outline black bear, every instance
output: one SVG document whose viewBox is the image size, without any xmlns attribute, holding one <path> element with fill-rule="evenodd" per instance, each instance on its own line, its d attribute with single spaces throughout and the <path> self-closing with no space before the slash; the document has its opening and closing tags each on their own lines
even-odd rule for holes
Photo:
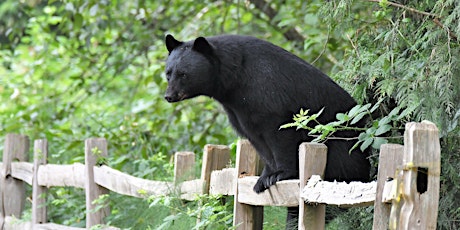
<svg viewBox="0 0 460 230">
<path fill-rule="evenodd" d="M 313 140 L 305 132 L 288 129 L 279 129 L 281 125 L 291 122 L 294 113 L 298 113 L 301 108 L 308 109 L 313 113 L 325 108 L 318 120 L 324 124 L 335 119 L 337 113 L 347 111 L 357 104 L 355 100 L 329 77 L 297 56 L 271 43 L 250 36 L 226 35 L 207 37 L 199 37 L 192 41 L 184 42 L 176 40 L 173 36 L 167 35 L 165 41 L 169 54 L 166 64 L 166 77 L 169 84 L 164 97 L 169 102 L 175 102 L 201 95 L 208 96 L 218 101 L 224 108 L 232 125 L 237 132 L 251 142 L 265 163 L 264 168 L 253 190 L 259 194 L 280 180 L 298 178 L 298 147 L 301 142 Z M 328 147 L 328 158 L 325 174 L 325 180 L 349 181 L 369 181 L 370 164 L 367 158 L 369 154 L 354 150 L 350 155 L 349 151 L 356 141 L 346 139 L 357 135 L 356 131 L 336 132 L 341 139 L 332 139 L 325 142 Z M 288 218 L 295 217 L 295 210 L 291 208 Z"/>
</svg>

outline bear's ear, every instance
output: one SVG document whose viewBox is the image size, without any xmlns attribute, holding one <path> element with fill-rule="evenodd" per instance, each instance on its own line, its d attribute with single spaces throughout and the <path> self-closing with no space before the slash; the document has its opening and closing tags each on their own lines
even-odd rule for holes
<svg viewBox="0 0 460 230">
<path fill-rule="evenodd" d="M 168 34 L 165 39 L 166 46 L 168 51 L 169 51 L 170 54 L 174 49 L 183 44 L 183 42 L 176 40 L 172 35 Z"/>
<path fill-rule="evenodd" d="M 213 49 L 212 47 L 207 40 L 203 37 L 199 37 L 195 39 L 192 49 L 203 54 L 209 55 L 213 54 Z"/>
</svg>

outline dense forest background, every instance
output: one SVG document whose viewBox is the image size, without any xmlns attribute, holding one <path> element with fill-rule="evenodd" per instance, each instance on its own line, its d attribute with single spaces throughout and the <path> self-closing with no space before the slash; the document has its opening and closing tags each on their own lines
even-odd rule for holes
<svg viewBox="0 0 460 230">
<path fill-rule="evenodd" d="M 259 0 L 178 1 L 166 0 L 137 0 L 129 1 L 107 0 L 3 0 L 0 4 L 0 151 L 7 132 L 29 135 L 31 139 L 46 138 L 50 144 L 49 163 L 64 163 L 83 162 L 83 139 L 91 137 L 106 137 L 109 141 L 110 166 L 139 177 L 160 180 L 172 179 L 172 157 L 173 152 L 187 150 L 201 153 L 203 146 L 208 143 L 234 146 L 237 136 L 231 128 L 221 107 L 209 98 L 201 97 L 175 104 L 168 104 L 163 98 L 166 82 L 163 71 L 167 52 L 164 46 L 164 36 L 169 33 L 181 40 L 220 34 L 245 34 L 267 40 L 303 58 L 329 75 L 363 104 L 380 102 L 379 110 L 374 113 L 374 120 L 385 118 L 392 128 L 385 134 L 390 142 L 401 143 L 402 129 L 407 121 L 431 120 L 440 128 L 442 152 L 441 194 L 438 229 L 460 229 L 460 223 L 460 86 L 460 3 L 456 0 L 312 0 L 308 1 L 286 0 L 273 1 Z M 153 198 L 144 200 L 113 195 L 109 197 L 112 213 L 106 221 L 113 226 L 136 229 L 199 229 L 226 229 L 231 225 L 232 205 L 210 197 L 197 198 L 196 202 L 185 203 L 174 197 Z M 48 199 L 50 221 L 73 226 L 84 226 L 84 192 L 78 189 L 53 188 Z M 372 222 L 372 207 L 352 209 L 340 216 L 329 225 L 329 229 L 370 229 Z M 266 213 L 265 229 L 281 229 L 284 223 L 285 209 L 271 208 Z M 30 218 L 30 213 L 25 212 L 23 219 Z M 201 221 L 195 222 L 198 215 Z"/>
</svg>

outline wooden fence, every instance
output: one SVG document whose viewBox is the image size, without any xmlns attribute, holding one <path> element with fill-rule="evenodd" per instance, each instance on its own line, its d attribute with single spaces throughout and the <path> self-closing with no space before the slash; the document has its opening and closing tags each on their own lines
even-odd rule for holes
<svg viewBox="0 0 460 230">
<path fill-rule="evenodd" d="M 151 195 L 179 194 L 184 199 L 191 199 L 197 194 L 212 194 L 235 195 L 233 224 L 240 229 L 262 229 L 263 217 L 263 206 L 300 206 L 299 229 L 324 229 L 325 205 L 336 205 L 344 207 L 374 205 L 374 229 L 435 229 L 439 196 L 440 154 L 438 131 L 435 125 L 429 122 L 407 123 L 404 146 L 391 144 L 381 146 L 378 181 L 369 183 L 342 183 L 321 181 L 326 162 L 327 149 L 324 144 L 304 143 L 299 146 L 300 170 L 300 179 L 282 181 L 261 194 L 255 194 L 252 189 L 263 165 L 251 144 L 246 140 L 239 141 L 237 147 L 236 168 L 225 168 L 230 162 L 229 147 L 218 145 L 206 145 L 204 149 L 201 177 L 194 180 L 195 155 L 190 152 L 179 152 L 175 154 L 174 182 L 154 181 L 134 177 L 104 165 L 102 159 L 107 156 L 107 140 L 100 138 L 93 138 L 85 140 L 85 164 L 59 165 L 47 164 L 48 149 L 46 140 L 36 140 L 33 147 L 34 155 L 33 163 L 28 162 L 29 139 L 25 135 L 7 134 L 5 142 L 2 162 L 0 169 L 0 223 L 2 229 L 80 229 L 51 223 L 47 223 L 47 208 L 45 204 L 47 188 L 53 186 L 71 186 L 86 189 L 86 228 L 104 223 L 102 219 L 110 213 L 108 208 L 95 209 L 94 200 L 110 191 L 134 197 L 147 197 Z M 32 185 L 32 222 L 15 222 L 15 217 L 20 219 L 26 199 L 25 194 L 25 184 Z M 110 226 L 105 229 L 116 229 Z"/>
</svg>

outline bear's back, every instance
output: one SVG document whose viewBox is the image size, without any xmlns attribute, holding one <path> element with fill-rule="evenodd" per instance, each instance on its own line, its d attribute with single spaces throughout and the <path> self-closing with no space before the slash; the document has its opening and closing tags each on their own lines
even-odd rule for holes
<svg viewBox="0 0 460 230">
<path fill-rule="evenodd" d="M 217 56 L 224 67 L 222 79 L 231 79 L 231 82 L 238 82 L 237 87 L 231 90 L 237 93 L 244 94 L 249 91 L 251 95 L 257 95 L 255 103 L 267 103 L 264 107 L 270 111 L 283 111 L 291 113 L 298 112 L 300 108 L 307 108 L 316 113 L 320 108 L 327 107 L 323 115 L 328 120 L 335 116 L 336 112 L 343 112 L 354 106 L 355 102 L 353 98 L 330 78 L 319 70 L 295 55 L 271 43 L 251 36 L 233 35 L 220 35 L 206 38 L 214 47 Z"/>
</svg>

